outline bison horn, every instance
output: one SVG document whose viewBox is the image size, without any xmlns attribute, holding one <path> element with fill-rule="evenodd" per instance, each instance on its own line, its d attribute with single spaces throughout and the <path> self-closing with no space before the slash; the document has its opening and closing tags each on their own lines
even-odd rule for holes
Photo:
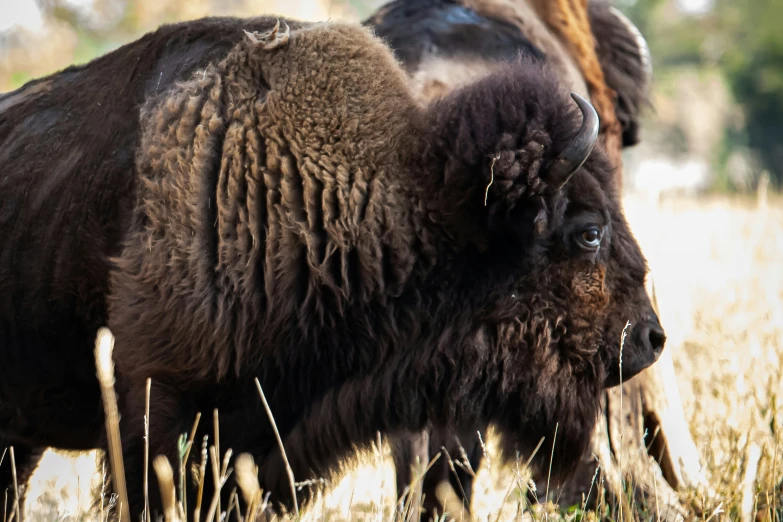
<svg viewBox="0 0 783 522">
<path fill-rule="evenodd" d="M 583 116 L 582 124 L 576 136 L 570 144 L 554 161 L 548 171 L 547 178 L 548 184 L 557 190 L 561 189 L 575 172 L 581 167 L 591 153 L 597 139 L 599 127 L 599 120 L 597 112 L 589 102 L 576 93 L 570 94 L 579 107 Z"/>
</svg>

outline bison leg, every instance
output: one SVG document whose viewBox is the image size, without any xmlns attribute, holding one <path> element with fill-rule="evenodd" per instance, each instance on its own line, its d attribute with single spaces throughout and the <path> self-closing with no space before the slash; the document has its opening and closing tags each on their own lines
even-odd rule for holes
<svg viewBox="0 0 783 522">
<path fill-rule="evenodd" d="M 442 515 L 446 509 L 437 491 L 441 484 L 450 483 L 450 474 L 449 465 L 447 457 L 443 454 L 438 455 L 441 449 L 441 443 L 445 441 L 435 433 L 430 433 L 430 447 L 429 449 L 431 466 L 423 478 L 422 489 L 422 498 L 421 506 L 423 511 L 420 518 L 421 522 L 427 522 L 431 520 L 439 520 L 440 515 Z M 433 461 L 437 456 L 437 461 Z"/>
<path fill-rule="evenodd" d="M 8 505 L 8 514 L 10 518 L 15 511 L 16 486 L 18 487 L 19 499 L 19 512 L 23 520 L 23 505 L 27 483 L 33 472 L 36 468 L 42 456 L 43 450 L 30 448 L 22 445 L 13 444 L 14 457 L 12 462 L 10 451 L 11 444 L 0 438 L 0 456 L 2 460 L 0 464 L 0 495 L 4 496 L 7 491 Z M 14 516 L 8 520 L 18 521 Z M 16 477 L 14 481 L 14 469 Z"/>
<path fill-rule="evenodd" d="M 396 474 L 396 494 L 399 502 L 401 496 L 406 492 L 406 488 L 410 488 L 414 479 L 414 466 L 427 467 L 429 456 L 429 446 L 428 442 L 429 430 L 415 434 L 407 433 L 395 436 L 390 439 L 391 450 Z M 423 491 L 421 487 L 417 487 L 413 490 L 408 492 L 405 499 L 415 496 L 417 504 Z"/>
<path fill-rule="evenodd" d="M 453 436 L 447 439 L 444 445 L 452 458 L 460 462 L 455 462 L 454 469 L 456 473 L 452 472 L 449 476 L 450 483 L 464 505 L 466 510 L 470 511 L 475 475 L 483 459 L 483 449 L 477 432 L 481 433 L 482 440 L 486 438 L 486 426 L 476 430 L 467 430 L 460 432 L 459 440 Z"/>
<path fill-rule="evenodd" d="M 180 482 L 178 467 L 178 441 L 181 435 L 190 436 L 197 413 L 201 416 L 185 468 L 185 503 L 187 519 L 193 518 L 198 496 L 198 481 L 192 470 L 199 467 L 202 457 L 202 444 L 206 436 L 209 451 L 215 444 L 214 413 L 217 408 L 219 423 L 219 437 L 218 460 L 220 469 L 227 452 L 231 451 L 231 468 L 236 456 L 244 452 L 254 453 L 258 439 L 265 439 L 268 433 L 259 431 L 256 424 L 249 421 L 263 415 L 253 400 L 238 404 L 236 398 L 252 396 L 244 386 L 212 387 L 197 391 L 182 384 L 164 383 L 153 378 L 150 397 L 149 434 L 149 480 L 148 489 L 150 514 L 147 520 L 155 520 L 164 513 L 158 479 L 153 467 L 154 459 L 161 455 L 166 457 L 173 470 L 177 501 L 181 501 Z M 139 521 L 144 507 L 144 431 L 144 408 L 146 396 L 146 383 L 138 383 L 128 388 L 123 398 L 121 426 L 124 465 L 131 518 Z M 213 468 L 213 457 L 211 451 L 207 457 L 206 473 L 203 481 L 200 520 L 206 520 L 216 492 Z M 237 485 L 233 471 L 220 490 L 216 519 L 229 508 L 232 491 Z M 243 512 L 248 508 L 241 493 L 237 490 L 239 507 Z M 303 492 L 300 501 L 304 501 L 307 494 Z"/>
<path fill-rule="evenodd" d="M 147 520 L 155 520 L 164 513 L 160 492 L 160 488 L 153 466 L 154 459 L 161 455 L 166 457 L 174 472 L 175 483 L 179 485 L 178 464 L 178 439 L 180 434 L 189 432 L 196 413 L 194 404 L 184 392 L 176 386 L 157 382 L 153 379 L 150 398 L 148 491 L 150 510 Z M 144 438 L 146 389 L 146 382 L 130 384 L 122 398 L 120 406 L 120 426 L 123 462 L 129 507 L 132 520 L 140 520 L 144 509 L 144 462 L 145 442 Z M 195 490 L 189 475 L 185 485 L 188 502 L 188 510 L 192 512 Z M 191 462 L 194 455 L 199 456 L 199 448 L 195 447 L 191 453 Z M 211 477 L 208 477 L 207 485 L 211 484 Z M 185 468 L 190 476 L 189 466 Z M 102 448 L 107 449 L 105 441 Z"/>
<path fill-rule="evenodd" d="M 475 472 L 480 465 L 483 457 L 483 452 L 477 430 L 484 438 L 486 429 L 482 427 L 478 430 L 468 429 L 453 433 L 446 433 L 434 432 L 430 434 L 429 455 L 430 463 L 444 448 L 445 451 L 432 466 L 424 478 L 423 491 L 424 496 L 423 507 L 425 511 L 422 517 L 422 522 L 429 520 L 436 515 L 435 510 L 439 513 L 449 512 L 449 518 L 464 518 L 464 514 L 470 513 Z M 461 504 L 445 503 L 437 494 L 437 490 L 448 483 Z"/>
<path fill-rule="evenodd" d="M 428 440 L 420 435 L 400 435 L 391 439 L 392 455 L 396 472 L 396 484 L 398 497 L 409 487 L 413 478 L 412 467 L 417 465 L 417 456 L 422 464 L 433 463 L 424 477 L 421 488 L 423 513 L 421 517 L 422 522 L 429 520 L 437 513 L 443 513 L 445 509 L 437 493 L 442 484 L 449 484 L 460 501 L 465 512 L 470 514 L 470 509 L 475 472 L 481 464 L 483 451 L 476 431 L 482 432 L 482 438 L 487 428 L 483 427 L 478 430 L 461 430 L 458 435 L 445 434 L 427 429 L 429 443 L 422 449 L 422 440 Z M 444 447 L 447 453 L 438 455 Z M 432 463 L 437 456 L 438 460 Z"/>
</svg>

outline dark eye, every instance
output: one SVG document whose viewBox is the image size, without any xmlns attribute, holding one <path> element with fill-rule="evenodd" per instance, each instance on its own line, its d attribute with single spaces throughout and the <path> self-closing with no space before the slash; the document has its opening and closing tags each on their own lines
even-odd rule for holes
<svg viewBox="0 0 783 522">
<path fill-rule="evenodd" d="M 584 248 L 592 250 L 596 249 L 600 246 L 602 233 L 600 228 L 594 226 L 583 229 L 577 234 L 577 242 Z"/>
</svg>

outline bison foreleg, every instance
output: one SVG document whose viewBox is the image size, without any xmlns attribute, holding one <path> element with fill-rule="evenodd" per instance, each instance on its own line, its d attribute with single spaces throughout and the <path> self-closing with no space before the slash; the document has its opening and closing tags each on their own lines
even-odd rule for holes
<svg viewBox="0 0 783 522">
<path fill-rule="evenodd" d="M 341 461 L 354 453 L 357 448 L 367 447 L 374 441 L 377 431 L 392 436 L 403 431 L 418 432 L 426 426 L 427 418 L 423 394 L 416 393 L 415 388 L 385 381 L 383 376 L 371 375 L 360 379 L 356 379 L 330 391 L 309 408 L 308 412 L 284 437 L 283 444 L 296 481 L 331 479 Z M 261 488 L 271 493 L 270 503 L 278 508 L 283 507 L 289 512 L 293 511 L 290 487 L 281 453 L 274 449 L 270 454 L 262 455 L 259 461 Z M 308 501 L 313 492 L 305 486 L 298 501 Z"/>
<path fill-rule="evenodd" d="M 433 456 L 430 451 L 429 436 L 429 429 L 425 431 L 413 434 L 407 433 L 390 437 L 391 452 L 396 472 L 396 493 L 398 504 L 398 509 L 402 509 L 410 496 L 418 503 L 424 493 L 419 481 L 419 487 L 414 483 L 415 470 L 422 470 L 426 468 Z"/>
<path fill-rule="evenodd" d="M 459 432 L 459 436 L 454 434 L 444 440 L 444 446 L 453 462 L 449 480 L 456 494 L 462 501 L 466 510 L 470 513 L 475 476 L 484 457 L 484 448 L 481 443 L 481 439 L 486 440 L 487 426 L 481 426 L 474 429 L 464 429 Z"/>
<path fill-rule="evenodd" d="M 153 379 L 150 398 L 149 433 L 148 490 L 150 510 L 147 520 L 155 520 L 164 513 L 160 492 L 160 487 L 152 464 L 155 458 L 161 455 L 167 458 L 174 471 L 175 483 L 179 485 L 178 461 L 178 440 L 180 435 L 189 431 L 196 414 L 196 408 L 186 393 L 175 386 L 167 385 Z M 145 418 L 146 382 L 140 382 L 129 387 L 120 407 L 120 429 L 122 436 L 123 461 L 129 505 L 132 520 L 140 520 L 144 507 L 144 465 L 145 443 L 144 434 Z M 190 465 L 186 465 L 187 476 L 185 481 L 188 515 L 192 515 L 196 496 L 196 491 L 190 473 Z M 207 507 L 212 497 L 212 478 L 209 474 L 205 481 L 204 496 Z M 190 461 L 200 458 L 199 448 L 195 446 L 190 453 Z M 206 514 L 206 507 L 202 507 L 202 521 Z"/>
<path fill-rule="evenodd" d="M 43 450 L 29 448 L 23 445 L 13 444 L 13 460 L 11 456 L 11 445 L 0 436 L 0 492 L 7 492 L 8 497 L 8 512 L 9 520 L 20 522 L 24 519 L 23 505 L 28 481 L 41 458 Z M 16 518 L 17 501 L 20 518 Z"/>
<path fill-rule="evenodd" d="M 484 439 L 487 427 L 483 426 L 476 429 L 464 429 L 454 432 L 428 429 L 426 454 L 421 461 L 433 463 L 423 479 L 422 490 L 423 497 L 421 521 L 424 522 L 448 512 L 451 518 L 461 519 L 470 512 L 475 475 L 483 458 L 483 451 L 477 431 Z M 411 466 L 416 465 L 415 460 L 418 455 L 416 451 L 416 442 L 423 437 L 407 434 L 392 438 L 391 444 L 397 479 L 397 494 L 400 495 L 412 480 Z M 458 502 L 447 502 L 438 491 L 444 485 L 449 485 Z M 439 461 L 433 462 L 437 457 Z"/>
</svg>

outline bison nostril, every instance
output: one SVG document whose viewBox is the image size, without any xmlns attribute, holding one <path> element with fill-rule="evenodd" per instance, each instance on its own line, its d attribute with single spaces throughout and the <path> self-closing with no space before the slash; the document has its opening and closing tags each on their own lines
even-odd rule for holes
<svg viewBox="0 0 783 522">
<path fill-rule="evenodd" d="M 648 345 L 655 353 L 659 353 L 663 350 L 666 339 L 665 333 L 660 326 L 654 325 L 650 325 L 648 330 L 647 339 Z"/>
</svg>

